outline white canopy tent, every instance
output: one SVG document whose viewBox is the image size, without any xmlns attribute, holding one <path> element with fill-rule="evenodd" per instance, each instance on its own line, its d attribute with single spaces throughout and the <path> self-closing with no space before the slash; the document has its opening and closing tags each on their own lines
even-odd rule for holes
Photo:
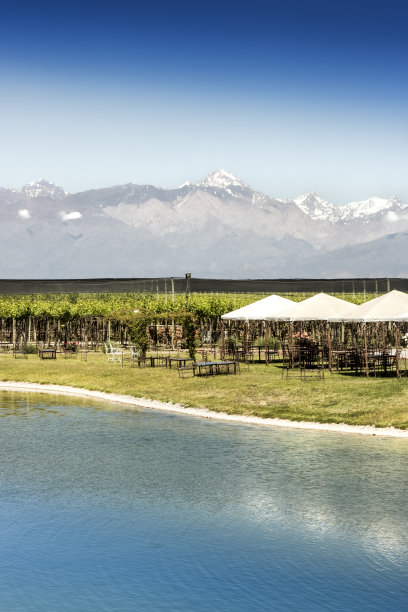
<svg viewBox="0 0 408 612">
<path fill-rule="evenodd" d="M 221 320 L 254 321 L 262 321 L 269 317 L 273 317 L 279 313 L 283 313 L 295 305 L 294 301 L 273 294 L 267 297 L 233 311 L 232 311 L 221 316 Z"/>
<path fill-rule="evenodd" d="M 248 352 L 248 321 L 265 321 L 268 316 L 274 316 L 279 313 L 285 312 L 292 308 L 294 304 L 293 301 L 274 294 L 246 306 L 222 315 L 221 318 L 222 356 L 225 354 L 225 336 L 224 325 L 225 321 L 244 321 L 244 344 Z M 265 345 L 267 345 L 269 332 L 268 325 L 265 325 Z M 265 360 L 268 364 L 268 352 L 265 348 Z"/>
<path fill-rule="evenodd" d="M 293 306 L 289 311 L 273 316 L 267 317 L 267 320 L 284 321 L 296 322 L 297 321 L 326 321 L 331 317 L 336 316 L 341 317 L 357 308 L 356 305 L 346 301 L 324 293 L 320 293 L 298 303 L 293 304 Z"/>
<path fill-rule="evenodd" d="M 356 305 L 346 301 L 324 293 L 320 293 L 298 303 L 287 313 L 276 316 L 273 320 L 278 321 L 288 321 L 291 325 L 295 322 L 306 321 L 327 321 L 329 317 L 335 315 L 342 316 L 356 308 Z M 331 346 L 330 331 L 328 329 L 329 361 L 329 367 L 331 371 Z M 293 345 L 293 334 L 290 332 L 290 340 Z"/>
<path fill-rule="evenodd" d="M 408 311 L 408 294 L 395 290 L 393 290 L 388 293 L 380 296 L 361 305 L 343 316 L 336 316 L 330 317 L 329 321 L 354 322 L 361 322 L 365 323 L 372 322 L 380 322 L 399 321 L 398 317 Z"/>
<path fill-rule="evenodd" d="M 396 290 L 392 290 L 386 294 L 384 294 L 359 306 L 353 311 L 342 317 L 331 317 L 329 321 L 340 321 L 344 323 L 363 323 L 363 331 L 366 361 L 366 374 L 368 377 L 367 337 L 366 323 L 381 323 L 384 331 L 384 323 L 389 322 L 398 322 L 400 317 L 408 310 L 408 294 Z M 398 348 L 400 343 L 398 325 L 395 328 L 395 342 L 396 350 L 395 354 L 396 362 L 397 376 L 400 377 L 399 364 L 399 352 Z"/>
</svg>

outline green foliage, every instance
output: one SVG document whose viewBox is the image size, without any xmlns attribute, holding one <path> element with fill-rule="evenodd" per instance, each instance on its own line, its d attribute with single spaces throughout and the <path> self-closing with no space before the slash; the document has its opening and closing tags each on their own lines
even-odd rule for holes
<svg viewBox="0 0 408 612">
<path fill-rule="evenodd" d="M 188 349 L 189 355 L 191 358 L 195 359 L 197 346 L 198 343 L 197 338 L 196 323 L 194 317 L 191 315 L 187 315 L 184 319 L 183 324 L 186 342 L 186 348 Z"/>
<path fill-rule="evenodd" d="M 269 336 L 267 343 L 266 343 L 270 350 L 277 350 L 281 348 L 281 343 L 279 339 L 273 336 Z M 254 346 L 264 346 L 265 344 L 265 338 L 263 337 L 259 337 L 254 341 Z"/>
<path fill-rule="evenodd" d="M 29 354 L 37 354 L 37 348 L 35 344 L 29 343 L 30 344 L 26 343 L 28 344 L 24 347 L 28 355 Z"/>
<path fill-rule="evenodd" d="M 145 356 L 147 351 L 148 345 L 148 337 L 147 328 L 149 321 L 144 315 L 135 315 L 134 317 L 130 318 L 126 321 L 129 331 L 132 343 L 137 347 L 139 351 L 141 356 Z"/>
<path fill-rule="evenodd" d="M 184 294 L 178 294 L 174 296 L 174 303 L 171 296 L 162 294 L 135 293 L 119 294 L 65 294 L 61 295 L 47 294 L 12 296 L 0 296 L 0 317 L 7 319 L 11 318 L 22 319 L 29 317 L 58 319 L 62 322 L 87 317 L 117 320 L 123 320 L 136 310 L 143 313 L 146 318 L 151 320 L 158 319 L 181 317 L 186 311 L 196 318 L 204 322 L 215 321 L 223 314 L 249 304 L 266 296 L 265 294 L 194 293 L 190 295 L 187 307 Z M 338 294 L 339 297 L 358 304 L 373 298 L 375 294 Z M 313 294 L 299 293 L 295 294 L 285 293 L 280 295 L 300 302 Z"/>
</svg>

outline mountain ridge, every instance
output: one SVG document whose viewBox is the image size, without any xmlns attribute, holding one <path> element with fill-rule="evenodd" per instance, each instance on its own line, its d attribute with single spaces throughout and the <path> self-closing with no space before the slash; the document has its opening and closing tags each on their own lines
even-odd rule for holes
<svg viewBox="0 0 408 612">
<path fill-rule="evenodd" d="M 399 211 L 407 209 L 408 205 L 395 195 L 385 198 L 375 196 L 359 201 L 354 201 L 345 204 L 335 205 L 312 191 L 294 198 L 284 200 L 270 196 L 254 190 L 243 181 L 231 173 L 224 170 L 215 170 L 199 181 L 193 182 L 188 181 L 177 188 L 163 188 L 148 184 L 144 185 L 129 183 L 103 188 L 105 190 L 133 188 L 150 192 L 176 193 L 181 190 L 187 195 L 197 189 L 204 189 L 216 194 L 220 190 L 225 193 L 220 196 L 235 197 L 252 194 L 253 203 L 262 205 L 266 200 L 274 200 L 286 204 L 294 202 L 297 207 L 313 219 L 334 222 L 365 218 L 369 216 L 386 212 L 398 215 Z M 25 196 L 30 199 L 47 198 L 60 200 L 70 196 L 76 196 L 102 190 L 98 189 L 87 190 L 73 194 L 66 191 L 61 187 L 44 179 L 39 179 L 23 186 L 21 190 L 4 188 L 0 187 L 0 194 L 6 192 L 12 193 L 18 196 Z"/>
<path fill-rule="evenodd" d="M 0 276 L 17 278 L 111 276 L 168 276 L 183 274 L 187 266 L 195 275 L 221 277 L 246 277 L 329 276 L 340 272 L 345 276 L 354 276 L 362 271 L 366 277 L 374 275 L 373 252 L 377 244 L 381 255 L 375 257 L 375 276 L 393 276 L 393 261 L 399 274 L 403 274 L 405 249 L 408 235 L 408 207 L 397 198 L 377 198 L 347 205 L 349 210 L 334 205 L 312 192 L 291 200 L 281 200 L 253 190 L 243 181 L 225 171 L 216 171 L 196 183 L 187 183 L 175 188 L 166 188 L 130 183 L 69 194 L 63 188 L 42 179 L 29 184 L 20 190 L 0 188 L 0 217 L 3 233 L 0 249 Z M 385 237 L 397 234 L 399 238 L 391 241 Z"/>
</svg>

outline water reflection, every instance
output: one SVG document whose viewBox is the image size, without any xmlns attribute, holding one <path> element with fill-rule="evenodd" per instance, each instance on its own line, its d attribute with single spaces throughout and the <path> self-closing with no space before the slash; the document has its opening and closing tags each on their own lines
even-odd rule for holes
<svg viewBox="0 0 408 612">
<path fill-rule="evenodd" d="M 371 607 L 386 605 L 387 593 L 380 596 L 375 586 L 376 571 L 388 576 L 389 586 L 400 593 L 408 562 L 408 461 L 408 442 L 404 440 L 234 425 L 142 410 L 134 410 L 87 399 L 4 392 L 0 394 L 1 410 L 0 444 L 2 467 L 0 475 L 0 522 L 14 547 L 21 546 L 27 555 L 27 542 L 32 542 L 36 560 L 47 566 L 47 557 L 63 540 L 66 551 L 71 538 L 74 557 L 80 545 L 93 552 L 91 572 L 98 571 L 98 582 L 109 570 L 95 551 L 106 556 L 106 537 L 110 541 L 109 550 L 118 550 L 115 568 L 123 558 L 133 558 L 135 544 L 149 569 L 148 580 L 159 571 L 171 582 L 172 593 L 176 593 L 178 582 L 187 578 L 179 576 L 181 558 L 195 575 L 205 574 L 213 589 L 217 575 L 228 570 L 230 588 L 240 592 L 243 608 L 267 609 L 272 596 L 270 568 L 274 566 L 274 596 L 291 597 L 292 609 L 308 610 L 304 597 L 298 604 L 292 587 L 296 581 L 320 596 L 310 595 L 311 609 L 336 609 L 320 582 L 324 572 L 337 572 L 362 592 L 372 582 L 376 598 Z M 349 601 L 339 585 L 339 609 L 359 609 L 361 600 Z M 160 609 L 160 601 L 151 592 L 142 609 Z M 169 609 L 207 609 L 196 598 L 190 606 Z M 38 550 L 37 545 L 47 531 L 47 547 Z M 234 608 L 222 607 L 218 598 L 219 609 L 239 609 L 239 597 Z M 126 610 L 124 600 L 118 608 L 106 608 Z M 257 580 L 256 594 L 251 581 Z M 169 568 L 169 549 L 173 559 Z M 251 594 L 244 592 L 252 584 Z"/>
</svg>

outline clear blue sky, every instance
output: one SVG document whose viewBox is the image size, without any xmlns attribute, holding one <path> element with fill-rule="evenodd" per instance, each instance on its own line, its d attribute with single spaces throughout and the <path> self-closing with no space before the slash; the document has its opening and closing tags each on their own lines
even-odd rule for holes
<svg viewBox="0 0 408 612">
<path fill-rule="evenodd" d="M 0 186 L 17 187 L 42 176 L 72 191 L 129 182 L 176 186 L 188 180 L 197 180 L 216 168 L 224 168 L 263 192 L 276 197 L 293 197 L 312 189 L 335 203 L 395 194 L 408 201 L 407 166 L 408 100 L 408 4 L 394 1 L 247 0 L 138 2 L 91 0 L 14 2 L 2 7 L 0 19 Z"/>
</svg>

